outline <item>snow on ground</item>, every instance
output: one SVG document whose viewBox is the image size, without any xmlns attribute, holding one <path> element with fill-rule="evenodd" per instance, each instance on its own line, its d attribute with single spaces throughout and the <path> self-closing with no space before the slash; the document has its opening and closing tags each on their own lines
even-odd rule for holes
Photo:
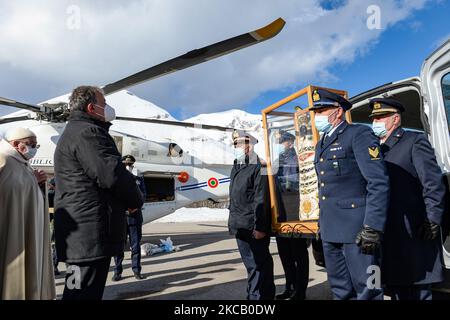
<svg viewBox="0 0 450 320">
<path fill-rule="evenodd" d="M 173 213 L 157 220 L 153 221 L 153 223 L 163 223 L 186 222 L 197 222 L 220 221 L 227 221 L 229 213 L 228 209 L 224 209 L 208 208 L 181 208 L 177 210 Z"/>
</svg>

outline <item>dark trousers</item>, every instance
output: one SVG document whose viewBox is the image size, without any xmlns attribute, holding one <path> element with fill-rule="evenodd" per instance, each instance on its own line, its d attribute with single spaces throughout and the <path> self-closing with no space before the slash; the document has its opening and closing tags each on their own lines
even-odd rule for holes
<svg viewBox="0 0 450 320">
<path fill-rule="evenodd" d="M 129 239 L 131 253 L 132 269 L 134 273 L 141 273 L 141 251 L 140 244 L 142 237 L 142 219 L 127 218 L 127 232 Z M 124 253 L 122 251 L 121 255 L 114 257 L 115 264 L 115 268 L 114 270 L 115 274 L 120 274 L 124 271 L 122 265 L 124 257 Z"/>
<path fill-rule="evenodd" d="M 306 239 L 300 238 L 296 238 L 276 237 L 278 251 L 285 275 L 286 281 L 286 290 L 295 291 L 297 296 L 303 298 L 306 296 L 306 291 L 309 279 L 309 257 L 307 249 L 307 243 Z"/>
<path fill-rule="evenodd" d="M 237 244 L 243 262 L 247 271 L 247 300 L 273 300 L 275 295 L 275 290 L 273 268 L 273 261 L 269 249 L 270 239 L 269 235 L 262 239 L 256 240 L 253 236 L 251 231 L 245 230 L 239 230 L 236 235 Z"/>
<path fill-rule="evenodd" d="M 362 254 L 359 247 L 355 244 L 332 243 L 323 241 L 323 247 L 326 269 L 328 277 L 328 281 L 336 300 L 348 300 L 352 299 L 363 300 L 383 300 L 383 290 L 380 288 L 373 288 L 368 285 L 370 281 L 369 277 L 374 276 L 372 271 L 374 267 L 379 269 L 379 255 L 370 255 Z"/>
<path fill-rule="evenodd" d="M 423 300 L 432 300 L 432 296 L 431 285 L 412 285 L 408 286 L 388 286 L 388 290 L 392 295 L 392 300 L 416 300 L 414 301 Z"/>
<path fill-rule="evenodd" d="M 66 275 L 65 284 L 62 300 L 101 300 L 103 295 L 109 269 L 111 259 L 110 257 L 90 262 L 75 264 L 67 264 L 68 272 Z"/>
</svg>

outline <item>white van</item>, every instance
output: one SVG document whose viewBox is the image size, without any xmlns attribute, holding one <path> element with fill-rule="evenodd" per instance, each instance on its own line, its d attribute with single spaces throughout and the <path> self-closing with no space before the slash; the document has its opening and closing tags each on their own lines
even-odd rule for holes
<svg viewBox="0 0 450 320">
<path fill-rule="evenodd" d="M 368 105 L 370 99 L 378 97 L 392 97 L 402 102 L 407 110 L 402 119 L 402 127 L 418 130 L 425 132 L 435 150 L 437 161 L 442 170 L 447 186 L 447 200 L 446 215 L 443 226 L 443 248 L 446 273 L 446 279 L 444 283 L 436 286 L 435 290 L 450 293 L 450 238 L 449 234 L 450 228 L 450 191 L 449 187 L 450 175 L 450 39 L 449 39 L 427 58 L 423 64 L 420 76 L 386 84 L 367 91 L 350 98 L 353 105 L 351 112 L 352 121 L 356 123 L 370 123 L 368 116 L 370 112 Z"/>
</svg>

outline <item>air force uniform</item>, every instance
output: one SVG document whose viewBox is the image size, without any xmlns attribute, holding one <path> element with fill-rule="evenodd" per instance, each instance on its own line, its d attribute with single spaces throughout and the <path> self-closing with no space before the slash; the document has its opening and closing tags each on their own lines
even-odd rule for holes
<svg viewBox="0 0 450 320">
<path fill-rule="evenodd" d="M 297 237 L 293 237 L 277 236 L 276 239 L 278 251 L 285 275 L 286 282 L 284 292 L 276 296 L 277 299 L 302 300 L 306 299 L 306 291 L 309 279 L 309 264 L 308 247 L 306 239 Z M 299 205 L 300 201 L 299 196 L 299 168 L 298 157 L 294 147 L 292 146 L 279 154 L 279 166 L 277 174 L 277 181 L 279 213 L 278 221 L 298 220 Z M 283 132 L 278 140 L 280 144 L 287 141 L 295 142 L 295 136 L 287 132 Z M 294 218 L 290 219 L 288 215 L 296 214 Z"/>
<path fill-rule="evenodd" d="M 343 121 L 330 132 L 323 135 L 316 146 L 315 165 L 319 186 L 319 194 L 320 216 L 319 223 L 329 284 L 336 299 L 383 299 L 383 291 L 370 281 L 369 277 L 373 278 L 377 276 L 380 255 L 377 244 L 385 227 L 389 190 L 389 180 L 377 137 L 368 126 L 352 124 Z M 350 102 L 338 95 L 325 90 L 315 90 L 313 96 L 314 106 L 310 109 L 315 110 L 322 108 L 341 107 L 346 111 L 351 108 Z M 374 286 L 368 285 L 368 281 Z"/>
<path fill-rule="evenodd" d="M 381 146 L 390 179 L 390 201 L 384 237 L 382 271 L 382 279 L 395 299 L 401 299 L 416 300 L 431 299 L 431 291 L 429 285 L 443 280 L 443 271 L 442 250 L 439 227 L 444 213 L 445 186 L 442 180 L 442 173 L 436 161 L 434 151 L 424 134 L 405 130 L 400 127 L 395 129 Z M 369 105 L 372 110 L 371 117 L 403 112 L 404 108 L 398 101 L 391 99 L 372 99 Z M 426 229 L 431 236 L 427 238 Z"/>
</svg>

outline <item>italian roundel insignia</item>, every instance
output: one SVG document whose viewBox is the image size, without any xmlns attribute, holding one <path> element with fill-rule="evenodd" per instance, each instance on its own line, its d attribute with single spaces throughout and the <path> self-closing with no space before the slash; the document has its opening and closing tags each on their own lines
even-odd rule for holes
<svg viewBox="0 0 450 320">
<path fill-rule="evenodd" d="M 371 160 L 379 160 L 380 158 L 380 151 L 378 146 L 373 146 L 375 147 L 369 147 L 368 150 L 370 157 Z"/>
<path fill-rule="evenodd" d="M 208 181 L 208 186 L 212 188 L 216 188 L 219 184 L 219 181 L 215 178 L 210 178 Z"/>
</svg>

